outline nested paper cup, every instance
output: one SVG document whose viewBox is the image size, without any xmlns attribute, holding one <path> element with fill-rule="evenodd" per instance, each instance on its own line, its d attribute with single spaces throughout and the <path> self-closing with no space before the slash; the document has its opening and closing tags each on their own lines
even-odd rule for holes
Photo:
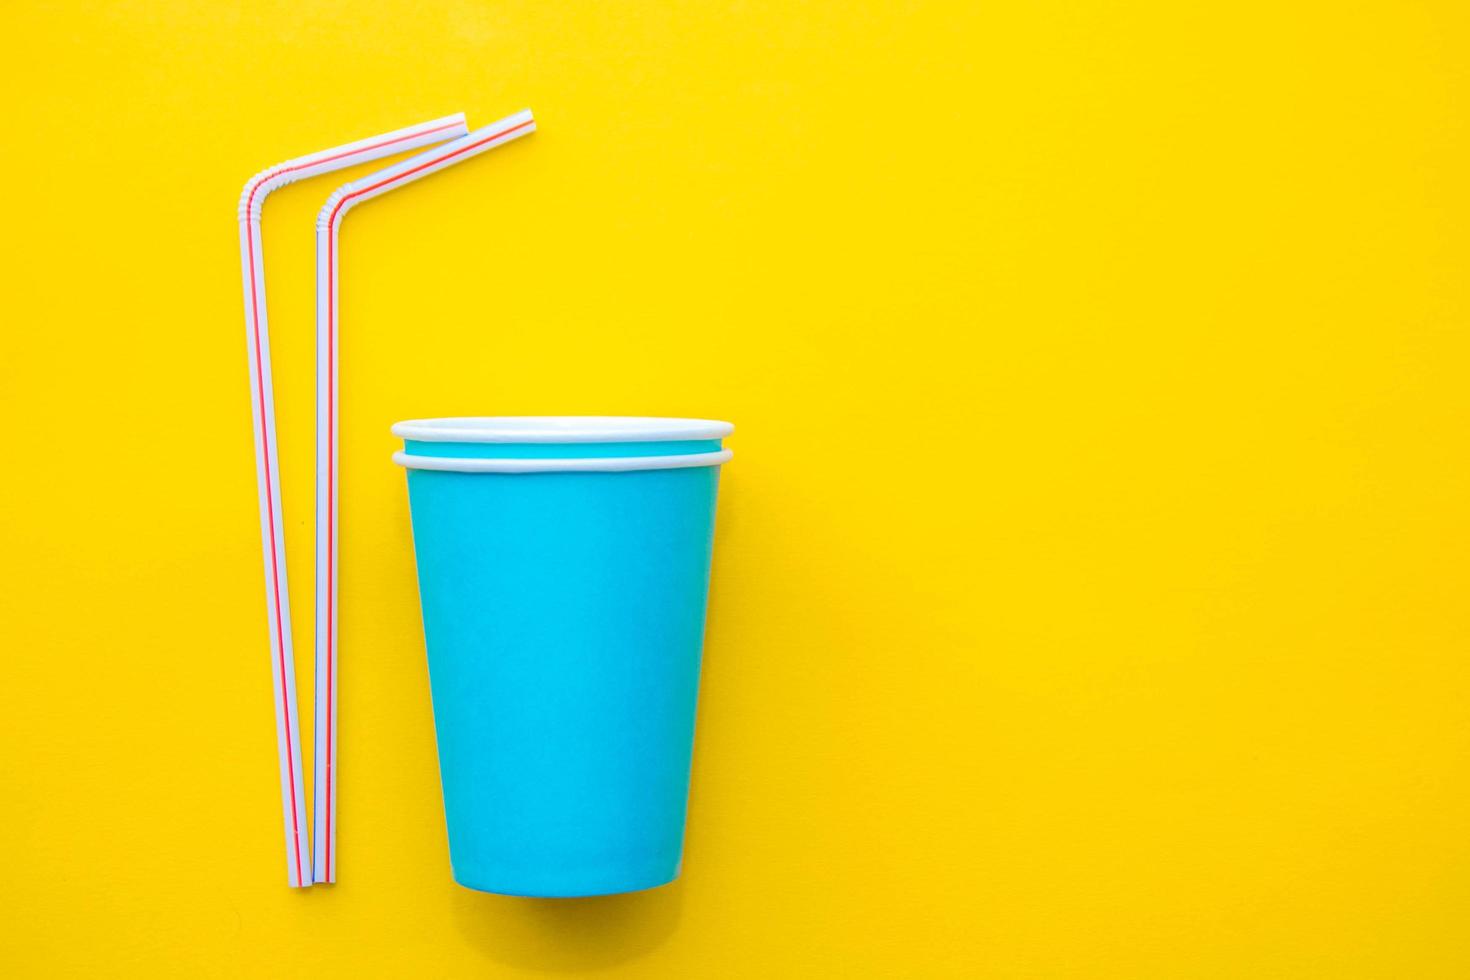
<svg viewBox="0 0 1470 980">
<path fill-rule="evenodd" d="M 581 896 L 648 889 L 677 878 L 681 861 L 719 471 L 731 454 L 721 444 L 734 426 L 709 420 L 613 417 L 495 417 L 421 420 L 393 426 L 406 445 L 393 459 L 406 467 L 452 869 L 456 882 L 471 888 L 510 895 Z"/>
</svg>

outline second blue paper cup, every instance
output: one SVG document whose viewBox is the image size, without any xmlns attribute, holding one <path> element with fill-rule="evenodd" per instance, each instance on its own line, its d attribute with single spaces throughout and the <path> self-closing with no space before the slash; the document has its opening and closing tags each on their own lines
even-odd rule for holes
<svg viewBox="0 0 1470 980">
<path fill-rule="evenodd" d="M 393 459 L 406 468 L 453 876 L 466 887 L 509 895 L 568 897 L 635 891 L 676 879 L 681 863 L 719 471 L 731 453 L 721 445 L 734 426 L 711 420 L 619 417 L 486 417 L 419 420 L 393 426 L 406 445 Z"/>
</svg>

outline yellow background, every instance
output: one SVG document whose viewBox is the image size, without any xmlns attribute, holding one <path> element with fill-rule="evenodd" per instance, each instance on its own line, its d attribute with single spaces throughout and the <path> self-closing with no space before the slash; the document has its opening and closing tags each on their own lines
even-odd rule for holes
<svg viewBox="0 0 1470 980">
<path fill-rule="evenodd" d="M 583 971 L 618 977 L 1459 978 L 1470 975 L 1470 519 L 1467 20 L 1460 2 L 1139 2 L 223 3 L 6 3 L 0 16 L 5 111 L 0 396 L 6 426 L 0 688 L 0 972 L 15 976 L 514 976 Z M 460 890 L 448 874 L 402 472 L 389 463 L 395 419 L 461 413 L 640 413 L 726 417 L 739 425 L 722 496 L 685 877 L 651 893 L 556 904 Z M 529 104 L 540 133 L 353 212 L 343 243 L 344 532 L 340 885 L 299 894 L 285 887 L 234 215 L 242 181 L 280 159 L 462 109 L 479 126 Z M 335 178 L 274 194 L 264 224 L 298 649 L 310 650 L 312 221 Z"/>
</svg>

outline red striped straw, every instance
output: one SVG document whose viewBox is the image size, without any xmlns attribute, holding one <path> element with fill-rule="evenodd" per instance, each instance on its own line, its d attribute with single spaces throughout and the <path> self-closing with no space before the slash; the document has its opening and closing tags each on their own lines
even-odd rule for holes
<svg viewBox="0 0 1470 980">
<path fill-rule="evenodd" d="M 292 159 L 255 175 L 244 185 L 239 204 L 240 242 L 256 464 L 283 811 L 288 879 L 292 888 L 312 884 L 303 854 L 310 854 L 304 796 L 282 511 L 261 234 L 261 216 L 264 199 L 275 189 L 306 178 L 463 136 L 468 130 L 462 113 Z"/>
<path fill-rule="evenodd" d="M 337 813 L 338 571 L 339 519 L 338 496 L 338 238 L 341 221 L 353 206 L 535 131 L 536 126 L 530 110 L 525 110 L 345 185 L 331 195 L 320 212 L 317 228 L 317 413 L 316 578 L 316 730 L 326 743 L 316 754 L 313 882 L 335 882 Z"/>
</svg>

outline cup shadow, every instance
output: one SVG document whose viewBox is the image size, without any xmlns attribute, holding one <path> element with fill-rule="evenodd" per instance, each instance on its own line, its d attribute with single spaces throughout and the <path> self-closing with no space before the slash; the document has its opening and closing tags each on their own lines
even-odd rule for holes
<svg viewBox="0 0 1470 980">
<path fill-rule="evenodd" d="M 678 880 L 667 885 L 642 892 L 582 898 L 541 899 L 494 895 L 457 887 L 453 905 L 454 920 L 461 935 L 484 955 L 506 965 L 549 972 L 573 973 L 594 971 L 644 956 L 658 947 L 677 927 L 683 903 L 683 883 Z"/>
</svg>

